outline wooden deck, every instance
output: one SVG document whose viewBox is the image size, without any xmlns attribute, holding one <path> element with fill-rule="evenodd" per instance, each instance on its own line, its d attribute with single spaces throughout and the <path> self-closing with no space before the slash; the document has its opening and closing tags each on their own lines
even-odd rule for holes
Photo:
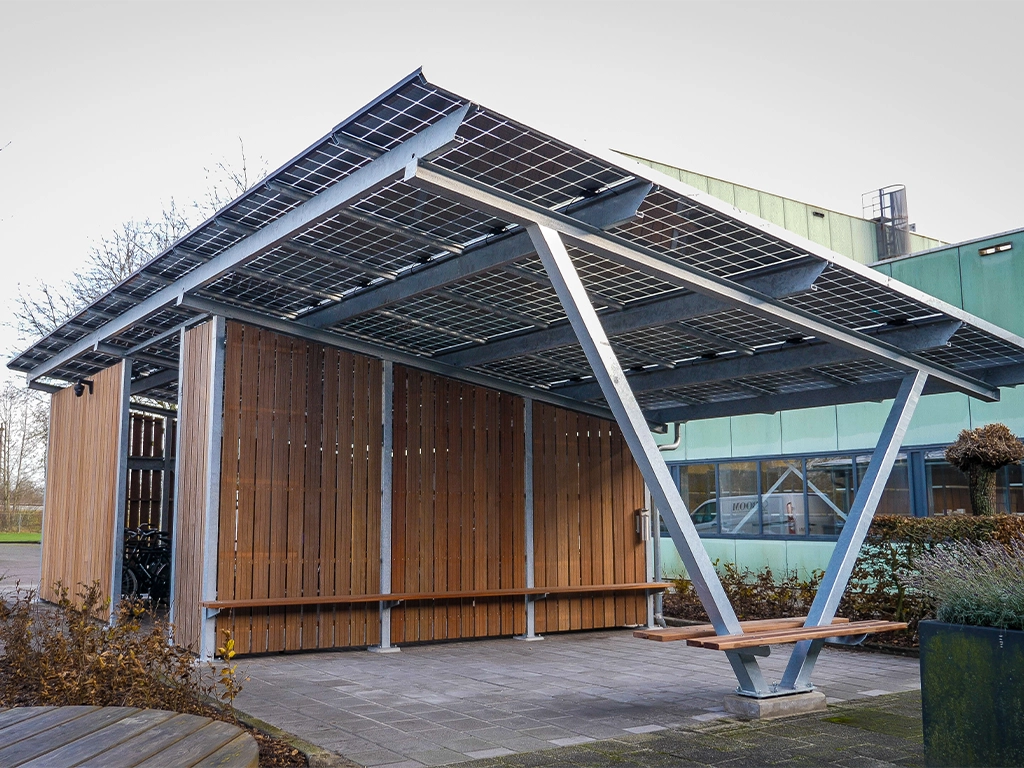
<svg viewBox="0 0 1024 768">
<path fill-rule="evenodd" d="M 258 748 L 253 737 L 234 725 L 204 717 L 167 711 L 122 707 L 69 706 L 65 707 L 29 707 L 0 710 L 0 765 L 11 768 L 72 768 L 193 768 L 218 766 L 246 768 L 258 768 Z"/>
</svg>

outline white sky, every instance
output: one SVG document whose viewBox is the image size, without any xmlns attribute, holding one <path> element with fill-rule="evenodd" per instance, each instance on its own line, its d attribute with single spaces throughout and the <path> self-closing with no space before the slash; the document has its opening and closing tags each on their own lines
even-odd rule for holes
<svg viewBox="0 0 1024 768">
<path fill-rule="evenodd" d="M 205 168 L 236 154 L 238 138 L 275 168 L 417 66 L 434 82 L 529 124 L 857 215 L 862 192 L 891 183 L 907 184 L 910 215 L 919 231 L 951 242 L 1024 226 L 1022 123 L 1024 67 L 1018 36 L 1024 22 L 1024 3 L 847 2 L 529 2 L 197 2 L 69 3 L 0 0 L 0 148 L 0 295 L 0 322 L 9 323 L 18 286 L 68 277 L 93 241 L 128 219 L 155 215 L 172 195 L 181 204 L 204 194 Z M 0 330 L 0 352 L 19 346 L 8 328 Z"/>
</svg>

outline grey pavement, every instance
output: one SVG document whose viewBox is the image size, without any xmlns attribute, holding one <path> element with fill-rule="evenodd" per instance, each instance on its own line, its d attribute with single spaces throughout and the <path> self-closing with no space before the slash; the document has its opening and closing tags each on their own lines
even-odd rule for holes
<svg viewBox="0 0 1024 768">
<path fill-rule="evenodd" d="M 861 699 L 830 706 L 828 712 L 757 723 L 746 723 L 725 719 L 703 724 L 694 724 L 643 735 L 631 735 L 574 746 L 474 761 L 464 764 L 465 768 L 552 768 L 612 766 L 616 768 L 651 768 L 658 766 L 709 768 L 744 768 L 775 765 L 841 768 L 885 768 L 889 766 L 924 766 L 920 695 L 915 691 Z"/>
<path fill-rule="evenodd" d="M 22 588 L 36 590 L 40 575 L 41 544 L 35 543 L 0 543 L 0 590 L 0 594 L 6 594 L 14 591 L 16 582 L 20 581 Z"/>
<path fill-rule="evenodd" d="M 655 735 L 726 721 L 722 700 L 736 685 L 724 653 L 633 638 L 629 629 L 546 636 L 544 641 L 529 643 L 508 639 L 470 641 L 406 647 L 399 653 L 386 655 L 352 651 L 267 656 L 240 660 L 240 672 L 250 677 L 236 703 L 239 709 L 363 765 L 415 768 L 563 748 L 583 749 L 597 741 Z M 816 667 L 815 682 L 833 704 L 872 699 L 886 694 L 920 689 L 917 659 L 825 648 Z M 791 646 L 783 646 L 761 663 L 768 680 L 780 679 Z"/>
</svg>

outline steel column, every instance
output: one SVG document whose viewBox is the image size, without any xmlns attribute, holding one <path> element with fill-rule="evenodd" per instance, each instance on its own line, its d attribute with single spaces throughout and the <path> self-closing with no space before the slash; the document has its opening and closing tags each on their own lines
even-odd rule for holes
<svg viewBox="0 0 1024 768">
<path fill-rule="evenodd" d="M 919 371 L 904 378 L 881 433 L 864 478 L 860 484 L 850 511 L 804 625 L 808 627 L 827 625 L 831 623 L 846 587 L 881 496 L 927 379 L 927 374 Z M 794 649 L 780 686 L 782 690 L 799 691 L 812 689 L 810 678 L 823 641 L 800 641 Z"/>
<path fill-rule="evenodd" d="M 211 321 L 213 338 L 208 395 L 209 399 L 207 445 L 207 471 L 204 508 L 202 585 L 201 602 L 217 600 L 218 541 L 219 537 L 219 505 L 221 466 L 221 447 L 223 432 L 224 381 L 225 371 L 226 323 L 224 317 L 216 316 Z M 215 611 L 201 607 L 201 630 L 199 656 L 204 660 L 213 659 L 217 646 Z"/>
<path fill-rule="evenodd" d="M 382 444 L 380 537 L 380 595 L 386 595 L 392 593 L 392 571 L 393 453 L 394 434 L 393 425 L 393 397 L 394 385 L 393 362 L 384 360 L 382 380 Z M 390 601 L 381 601 L 380 606 L 380 643 L 376 646 L 371 646 L 368 650 L 379 653 L 390 653 L 399 652 L 399 648 L 391 645 L 391 611 L 394 604 Z"/>
<path fill-rule="evenodd" d="M 558 232 L 535 224 L 528 224 L 527 230 L 598 381 L 607 402 L 656 503 L 663 511 L 665 521 L 696 591 L 719 635 L 741 633 L 740 625 L 712 563 L 701 541 L 662 455 L 657 446 L 597 315 Z M 754 655 L 729 651 L 728 655 L 743 691 L 754 693 L 768 692 Z"/>
<path fill-rule="evenodd" d="M 170 581 L 168 601 L 169 605 L 169 611 L 168 620 L 173 628 L 176 619 L 175 612 L 176 580 L 177 574 L 176 561 L 178 553 L 177 549 L 177 529 L 172 526 L 170 561 Z M 180 435 L 175 434 L 174 472 L 174 502 L 171 511 L 172 518 L 175 522 L 179 521 L 180 495 L 177 485 L 181 456 L 181 446 Z M 183 361 L 185 357 L 185 329 L 180 329 L 179 334 L 179 361 Z M 178 380 L 177 403 L 177 413 L 181 414 L 183 405 L 182 386 L 183 376 L 179 376 Z M 168 478 L 165 477 L 165 493 L 169 494 L 170 487 Z"/>
<path fill-rule="evenodd" d="M 524 398 L 524 434 L 525 440 L 524 463 L 524 539 L 526 588 L 535 587 L 534 511 L 534 495 L 533 472 L 534 457 L 533 446 L 533 399 Z M 528 595 L 525 600 L 526 620 L 526 633 L 514 637 L 519 640 L 532 641 L 544 639 L 535 633 L 535 599 Z"/>
<path fill-rule="evenodd" d="M 121 586 L 124 552 L 124 530 L 127 501 L 128 459 L 130 436 L 130 396 L 132 369 L 132 358 L 125 358 L 122 363 L 121 395 L 120 400 L 120 419 L 118 425 L 118 457 L 113 532 L 111 582 L 110 620 L 113 621 L 121 596 Z"/>
</svg>

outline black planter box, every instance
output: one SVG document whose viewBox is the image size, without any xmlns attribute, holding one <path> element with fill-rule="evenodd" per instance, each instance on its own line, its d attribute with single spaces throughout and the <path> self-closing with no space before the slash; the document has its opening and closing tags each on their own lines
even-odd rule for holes
<svg viewBox="0 0 1024 768">
<path fill-rule="evenodd" d="M 1024 766 L 1024 632 L 927 621 L 920 623 L 920 659 L 925 756 L 925 764 L 930 767 L 949 766 Z"/>
</svg>

